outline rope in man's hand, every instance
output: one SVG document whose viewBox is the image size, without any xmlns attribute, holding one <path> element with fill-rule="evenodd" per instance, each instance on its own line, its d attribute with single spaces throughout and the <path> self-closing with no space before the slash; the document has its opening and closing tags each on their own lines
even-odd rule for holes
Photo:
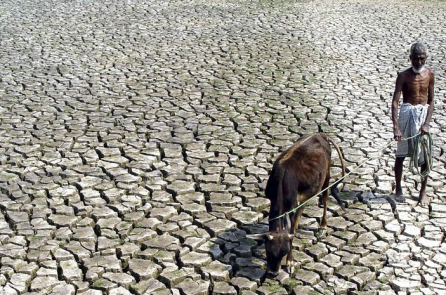
<svg viewBox="0 0 446 295">
<path fill-rule="evenodd" d="M 412 154 L 410 158 L 410 170 L 412 170 L 413 174 L 420 176 L 422 181 L 427 177 L 432 169 L 433 165 L 433 139 L 431 133 L 428 132 L 423 134 L 421 133 L 417 134 L 413 140 L 413 150 Z M 419 162 L 420 158 L 419 157 L 421 151 L 424 155 L 424 161 L 426 164 L 424 171 L 420 171 Z"/>
</svg>

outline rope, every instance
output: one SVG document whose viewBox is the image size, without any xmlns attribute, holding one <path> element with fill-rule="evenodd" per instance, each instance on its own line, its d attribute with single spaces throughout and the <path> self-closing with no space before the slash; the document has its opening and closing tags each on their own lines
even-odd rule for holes
<svg viewBox="0 0 446 295">
<path fill-rule="evenodd" d="M 427 133 L 425 134 L 417 134 L 413 141 L 413 152 L 410 158 L 410 170 L 412 170 L 413 174 L 421 176 L 421 181 L 424 181 L 429 174 L 432 169 L 433 163 L 433 141 L 431 133 Z M 420 148 L 424 156 L 425 170 L 420 171 L 419 164 L 419 160 Z"/>
<path fill-rule="evenodd" d="M 305 205 L 310 201 L 321 193 L 329 189 L 335 184 L 339 182 L 351 174 L 367 162 L 372 159 L 379 158 L 386 148 L 387 149 L 392 143 L 394 139 L 390 139 L 382 149 L 380 149 L 377 157 L 371 157 L 367 158 L 359 164 L 352 170 L 334 182 L 326 188 L 317 193 L 307 200 L 294 208 L 276 217 L 269 219 L 271 221 L 281 218 L 291 213 L 295 212 L 300 208 Z M 430 140 L 429 147 L 431 151 L 429 158 L 429 162 L 432 166 L 432 135 L 428 132 Z M 415 135 L 407 138 L 403 138 L 402 140 L 408 140 L 413 139 L 419 137 L 423 137 L 419 133 Z M 423 177 L 427 177 L 427 175 L 430 171 L 431 166 L 430 168 L 425 170 L 424 173 L 419 173 L 420 175 L 425 174 L 427 170 L 429 172 Z M 418 160 L 415 162 L 418 163 Z"/>
</svg>

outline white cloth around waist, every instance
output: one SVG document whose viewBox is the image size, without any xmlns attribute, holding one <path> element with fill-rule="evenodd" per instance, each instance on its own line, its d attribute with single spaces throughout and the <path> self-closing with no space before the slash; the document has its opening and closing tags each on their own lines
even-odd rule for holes
<svg viewBox="0 0 446 295">
<path fill-rule="evenodd" d="M 417 134 L 422 126 L 425 122 L 427 115 L 429 106 L 428 104 L 424 105 L 419 104 L 417 105 L 413 105 L 409 103 L 403 103 L 400 108 L 398 120 L 398 124 L 403 137 L 404 138 L 408 138 L 413 136 Z M 405 157 L 411 155 L 413 148 L 413 140 L 412 139 L 408 140 L 404 140 L 398 141 L 397 146 L 396 157 Z M 423 154 L 421 153 L 420 157 L 420 162 L 423 163 L 424 161 Z"/>
</svg>

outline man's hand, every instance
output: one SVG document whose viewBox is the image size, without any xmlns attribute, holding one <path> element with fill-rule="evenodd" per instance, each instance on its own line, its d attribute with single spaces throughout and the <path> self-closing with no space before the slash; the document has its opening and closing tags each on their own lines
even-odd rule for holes
<svg viewBox="0 0 446 295">
<path fill-rule="evenodd" d="M 400 130 L 399 129 L 395 129 L 394 132 L 394 138 L 396 141 L 400 141 L 402 139 L 402 135 Z"/>
<path fill-rule="evenodd" d="M 421 134 L 423 134 L 423 135 L 429 132 L 429 126 L 427 125 L 423 125 L 420 129 Z"/>
</svg>

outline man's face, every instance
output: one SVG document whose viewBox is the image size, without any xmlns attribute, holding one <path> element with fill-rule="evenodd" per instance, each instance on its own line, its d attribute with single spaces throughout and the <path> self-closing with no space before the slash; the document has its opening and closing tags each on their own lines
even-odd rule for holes
<svg viewBox="0 0 446 295">
<path fill-rule="evenodd" d="M 421 73 L 424 67 L 424 66 L 426 59 L 426 53 L 422 52 L 414 52 L 410 57 L 411 62 L 413 69 L 415 72 L 416 73 Z"/>
</svg>

